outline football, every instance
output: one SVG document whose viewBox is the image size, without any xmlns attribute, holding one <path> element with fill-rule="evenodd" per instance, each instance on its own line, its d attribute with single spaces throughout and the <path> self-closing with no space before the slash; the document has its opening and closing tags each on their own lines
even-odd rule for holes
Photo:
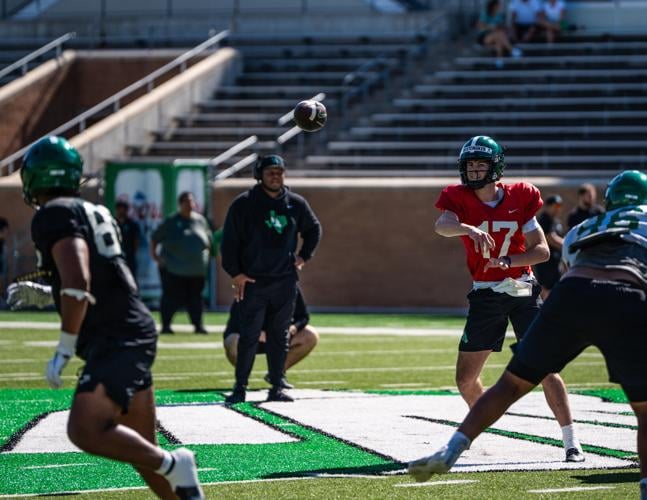
<svg viewBox="0 0 647 500">
<path fill-rule="evenodd" d="M 297 126 L 303 130 L 309 132 L 314 132 L 323 128 L 327 119 L 327 111 L 323 103 L 313 100 L 304 100 L 297 104 L 294 109 L 294 121 Z"/>
</svg>

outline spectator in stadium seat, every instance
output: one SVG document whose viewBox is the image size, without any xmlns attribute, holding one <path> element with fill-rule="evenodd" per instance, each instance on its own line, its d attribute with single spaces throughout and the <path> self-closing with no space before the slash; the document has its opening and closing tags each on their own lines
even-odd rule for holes
<svg viewBox="0 0 647 500">
<path fill-rule="evenodd" d="M 477 23 L 477 42 L 481 45 L 489 47 L 493 47 L 496 55 L 496 66 L 501 69 L 504 65 L 503 58 L 506 53 L 518 58 L 522 52 L 517 48 L 512 46 L 508 37 L 505 27 L 505 17 L 500 0 L 488 0 L 486 5 L 481 14 Z"/>
<path fill-rule="evenodd" d="M 471 409 L 485 391 L 479 376 L 487 359 L 493 351 L 501 352 L 507 327 L 511 321 L 517 339 L 522 339 L 541 306 L 540 287 L 532 274 L 530 266 L 549 259 L 549 249 L 542 229 L 534 216 L 543 203 L 538 188 L 528 183 L 505 184 L 500 182 L 505 166 L 503 147 L 488 136 L 475 136 L 464 144 L 459 155 L 460 185 L 449 186 L 442 191 L 436 205 L 442 212 L 435 225 L 436 233 L 446 237 L 461 237 L 467 256 L 467 264 L 473 279 L 473 287 L 468 295 L 469 309 L 463 335 L 459 343 L 459 352 L 456 367 L 456 380 L 459 391 Z M 575 434 L 565 385 L 558 373 L 548 373 L 541 379 L 546 399 L 562 430 L 566 461 L 577 462 L 585 460 Z"/>
<path fill-rule="evenodd" d="M 161 333 L 166 334 L 174 333 L 171 327 L 172 318 L 180 306 L 185 305 L 196 334 L 207 334 L 202 320 L 203 310 L 202 292 L 204 288 L 207 269 L 212 248 L 212 231 L 209 221 L 195 210 L 196 204 L 192 192 L 182 192 L 178 199 L 178 212 L 166 218 L 154 231 L 151 238 L 151 256 L 158 263 L 162 286 L 162 296 L 160 306 L 162 325 Z M 161 245 L 161 251 L 157 248 Z"/>
<path fill-rule="evenodd" d="M 536 34 L 541 11 L 541 5 L 539 0 L 512 0 L 508 8 L 510 19 L 510 29 L 512 40 L 515 42 L 526 43 L 532 41 Z"/>
<path fill-rule="evenodd" d="M 0 216 L 0 309 L 4 308 L 4 298 L 3 300 L 7 279 L 7 240 L 9 228 L 9 224 L 6 218 Z"/>
<path fill-rule="evenodd" d="M 258 158 L 253 170 L 257 185 L 237 197 L 230 206 L 226 216 L 221 248 L 222 268 L 231 276 L 235 299 L 238 303 L 240 325 L 235 374 L 237 379 L 232 392 L 226 399 L 226 404 L 232 404 L 245 401 L 248 380 L 254 363 L 261 331 L 265 325 L 268 369 L 271 386 L 267 401 L 293 401 L 292 397 L 283 390 L 283 383 L 286 354 L 289 348 L 289 329 L 295 306 L 298 272 L 315 252 L 321 237 L 321 226 L 316 216 L 304 198 L 292 192 L 284 185 L 285 165 L 283 158 L 276 154 Z M 299 233 L 304 241 L 297 253 Z"/>
<path fill-rule="evenodd" d="M 137 279 L 137 269 L 136 256 L 141 240 L 141 235 L 139 225 L 132 219 L 128 215 L 130 206 L 127 201 L 120 199 L 115 203 L 115 217 L 120 229 L 122 241 L 122 248 L 127 264 L 131 271 L 135 279 Z"/>
<path fill-rule="evenodd" d="M 309 313 L 301 291 L 298 286 L 294 311 L 289 329 L 290 336 L 289 349 L 285 360 L 284 373 L 307 356 L 316 346 L 319 340 L 319 334 L 309 323 Z M 239 302 L 234 301 L 230 309 L 230 313 L 224 334 L 223 343 L 226 355 L 231 364 L 236 366 L 240 326 L 239 307 Z M 266 331 L 264 326 L 259 339 L 257 354 L 266 353 Z M 285 389 L 294 388 L 284 377 L 281 381 L 281 387 Z M 264 377 L 269 384 L 269 373 Z"/>
<path fill-rule="evenodd" d="M 540 214 L 538 218 L 538 222 L 545 234 L 550 252 L 550 257 L 548 261 L 536 264 L 533 268 L 538 281 L 542 288 L 541 297 L 545 300 L 553 286 L 559 281 L 560 275 L 560 267 L 564 230 L 563 226 L 559 218 L 563 205 L 563 201 L 560 195 L 551 195 L 545 201 L 544 209 Z"/>
<path fill-rule="evenodd" d="M 446 473 L 460 456 L 483 431 L 492 425 L 518 400 L 534 388 L 548 373 L 560 372 L 588 346 L 596 346 L 604 356 L 610 381 L 620 384 L 637 418 L 637 447 L 640 460 L 640 478 L 641 500 L 647 500 L 647 374 L 645 367 L 647 350 L 647 244 L 647 173 L 626 170 L 611 180 L 605 194 L 607 213 L 586 220 L 568 233 L 564 241 L 564 259 L 570 267 L 555 287 L 516 350 L 503 375 L 476 403 L 447 444 L 434 454 L 409 463 L 409 473 L 418 481 L 427 481 L 433 473 Z"/>
<path fill-rule="evenodd" d="M 553 43 L 558 36 L 568 27 L 565 19 L 566 11 L 566 6 L 564 0 L 545 0 L 542 6 L 542 10 L 539 17 L 539 24 L 544 32 L 548 43 Z"/>
<path fill-rule="evenodd" d="M 577 206 L 569 212 L 567 222 L 569 230 L 583 221 L 590 217 L 604 213 L 604 208 L 596 203 L 597 195 L 595 187 L 589 183 L 581 184 L 577 191 Z"/>
</svg>

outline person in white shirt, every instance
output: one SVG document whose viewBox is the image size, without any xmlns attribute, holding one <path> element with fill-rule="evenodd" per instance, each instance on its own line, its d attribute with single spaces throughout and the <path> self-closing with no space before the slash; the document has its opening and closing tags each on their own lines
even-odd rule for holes
<svg viewBox="0 0 647 500">
<path fill-rule="evenodd" d="M 566 6 L 564 0 L 546 0 L 543 5 L 539 23 L 545 32 L 546 40 L 549 43 L 553 43 L 557 36 L 565 29 L 566 25 L 565 17 L 566 11 Z"/>
<path fill-rule="evenodd" d="M 537 27 L 540 20 L 540 15 L 542 11 L 542 7 L 539 0 L 512 0 L 508 8 L 510 16 L 510 30 L 513 40 L 521 42 L 528 42 L 533 39 L 537 32 Z"/>
</svg>

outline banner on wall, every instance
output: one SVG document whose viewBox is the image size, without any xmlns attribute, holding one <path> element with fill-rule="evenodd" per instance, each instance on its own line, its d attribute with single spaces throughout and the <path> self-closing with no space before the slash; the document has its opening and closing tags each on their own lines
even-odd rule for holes
<svg viewBox="0 0 647 500">
<path fill-rule="evenodd" d="M 206 169 L 205 165 L 195 165 L 187 164 L 177 165 L 158 163 L 110 163 L 106 164 L 105 187 L 104 196 L 105 204 L 114 214 L 115 204 L 119 199 L 129 203 L 129 216 L 139 227 L 140 243 L 136 253 L 137 271 L 136 277 L 142 298 L 148 302 L 158 302 L 161 295 L 161 285 L 157 264 L 150 256 L 150 245 L 151 235 L 164 218 L 177 211 L 177 201 L 179 194 L 185 191 L 192 192 L 196 201 L 198 211 L 203 214 L 208 214 L 208 206 Z"/>
</svg>

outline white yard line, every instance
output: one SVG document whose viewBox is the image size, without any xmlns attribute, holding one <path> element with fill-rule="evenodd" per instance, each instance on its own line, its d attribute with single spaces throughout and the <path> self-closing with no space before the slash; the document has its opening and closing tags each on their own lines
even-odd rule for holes
<svg viewBox="0 0 647 500">
<path fill-rule="evenodd" d="M 456 485 L 478 483 L 478 480 L 445 480 L 443 481 L 438 481 L 419 483 L 401 483 L 393 485 L 396 487 L 424 487 L 444 485 Z"/>
<path fill-rule="evenodd" d="M 529 490 L 526 492 L 531 493 L 539 494 L 548 493 L 553 493 L 572 492 L 581 491 L 600 490 L 615 489 L 615 486 L 587 486 L 585 487 L 573 487 L 565 488 L 545 489 Z"/>
<path fill-rule="evenodd" d="M 24 466 L 20 468 L 23 469 L 43 469 L 56 468 L 71 467 L 84 466 L 82 467 L 89 466 L 94 466 L 97 464 L 85 463 L 72 463 L 68 464 L 60 464 L 50 465 L 28 466 Z"/>
</svg>

